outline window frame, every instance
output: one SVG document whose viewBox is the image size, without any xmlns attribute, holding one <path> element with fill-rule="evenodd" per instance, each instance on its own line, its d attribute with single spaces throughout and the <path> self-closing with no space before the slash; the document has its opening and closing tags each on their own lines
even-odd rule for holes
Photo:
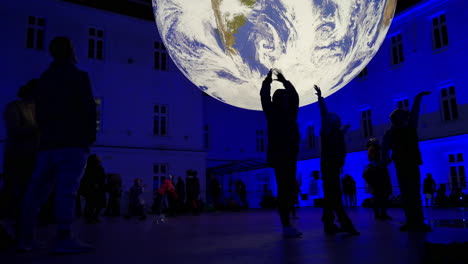
<svg viewBox="0 0 468 264">
<path fill-rule="evenodd" d="M 168 105 L 164 104 L 153 104 L 153 136 L 165 137 L 169 136 L 169 109 Z M 155 133 L 156 129 L 155 128 L 155 118 L 158 117 L 158 133 Z M 162 133 L 161 124 L 163 123 L 162 119 L 163 117 L 165 121 L 164 123 L 165 129 L 165 133 Z M 165 112 L 166 113 L 161 113 L 161 110 L 164 106 Z M 158 107 L 158 112 L 154 111 L 156 106 Z"/>
<path fill-rule="evenodd" d="M 440 103 L 441 117 L 443 122 L 451 122 L 456 121 L 460 119 L 460 113 L 456 95 L 456 88 L 454 84 L 450 84 L 442 87 L 440 87 Z M 445 90 L 445 94 L 444 96 L 444 92 Z"/>
<path fill-rule="evenodd" d="M 28 16 L 28 20 L 26 34 L 26 49 L 36 50 L 41 51 L 45 51 L 45 39 L 46 21 L 45 17 L 41 16 L 36 16 L 30 15 L 32 16 Z"/>
<path fill-rule="evenodd" d="M 105 55 L 105 38 L 106 34 L 104 29 L 100 27 L 92 25 L 93 26 L 88 26 L 87 37 L 88 35 L 87 41 L 88 39 L 87 50 L 87 58 L 93 60 L 100 61 L 104 61 L 106 56 Z"/>
<path fill-rule="evenodd" d="M 402 65 L 405 61 L 405 57 L 404 50 L 402 32 L 396 32 L 390 36 L 390 46 L 391 44 L 390 53 L 391 65 L 395 67 Z"/>
<path fill-rule="evenodd" d="M 363 133 L 363 137 L 367 139 L 373 137 L 374 135 L 374 131 L 372 119 L 372 109 L 369 107 L 365 108 L 362 108 L 360 112 L 361 116 L 360 123 L 361 121 L 361 126 Z"/>
<path fill-rule="evenodd" d="M 434 52 L 437 52 L 445 50 L 449 46 L 450 40 L 448 32 L 447 19 L 446 13 L 445 12 L 441 12 L 434 15 L 430 17 L 431 29 L 432 44 L 432 48 Z M 437 41 L 441 42 L 440 43 L 440 47 L 437 47 Z M 437 20 L 437 24 L 434 24 L 435 20 Z M 441 20 L 442 16 L 444 19 L 444 21 Z M 444 36 L 444 31 L 445 33 L 445 39 Z M 438 32 L 436 35 L 436 31 Z"/>
<path fill-rule="evenodd" d="M 454 183 L 453 178 L 457 178 L 457 187 L 461 188 L 462 190 L 466 190 L 468 186 L 467 184 L 466 177 L 466 170 L 464 153 L 460 152 L 455 152 L 453 153 L 448 153 L 447 158 L 448 156 L 448 175 L 449 179 L 450 189 L 454 190 Z M 453 174 L 453 168 L 456 172 L 454 176 Z M 453 156 L 453 160 L 451 159 Z"/>
</svg>

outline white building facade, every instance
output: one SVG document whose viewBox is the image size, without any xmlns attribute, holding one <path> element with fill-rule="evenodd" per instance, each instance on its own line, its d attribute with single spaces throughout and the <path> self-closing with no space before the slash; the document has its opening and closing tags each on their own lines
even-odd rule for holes
<svg viewBox="0 0 468 264">
<path fill-rule="evenodd" d="M 107 173 L 116 173 L 122 176 L 125 191 L 130 188 L 135 178 L 142 178 L 146 187 L 146 200 L 150 204 L 153 189 L 158 187 L 160 181 L 170 174 L 185 177 L 186 170 L 196 170 L 200 176 L 203 196 L 205 191 L 204 187 L 206 155 L 203 145 L 203 117 L 202 92 L 197 89 L 183 76 L 171 62 L 160 39 L 154 22 L 63 1 L 55 0 L 23 0 L 19 1 L 0 1 L 0 22 L 6 26 L 3 30 L 5 36 L 0 43 L 0 49 L 4 51 L 2 55 L 0 86 L 0 108 L 4 109 L 8 102 L 15 99 L 18 88 L 32 78 L 38 78 L 51 62 L 47 47 L 50 40 L 57 36 L 68 36 L 74 43 L 78 59 L 77 67 L 88 72 L 98 107 L 98 129 L 97 140 L 91 151 L 98 154 L 103 160 L 103 164 Z M 3 121 L 0 130 L 0 139 L 3 145 L 6 136 Z"/>
</svg>

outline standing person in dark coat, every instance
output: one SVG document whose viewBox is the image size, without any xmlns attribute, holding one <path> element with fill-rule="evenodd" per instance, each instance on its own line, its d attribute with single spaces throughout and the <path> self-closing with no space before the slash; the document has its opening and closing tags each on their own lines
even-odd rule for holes
<svg viewBox="0 0 468 264">
<path fill-rule="evenodd" d="M 130 188 L 129 197 L 129 215 L 126 217 L 129 218 L 133 216 L 139 216 L 139 220 L 145 220 L 146 218 L 145 206 L 145 202 L 142 196 L 144 192 L 144 188 L 145 186 L 143 183 L 141 178 L 136 178 L 134 181 L 134 185 Z"/>
<path fill-rule="evenodd" d="M 324 99 L 321 95 L 321 91 L 319 87 L 315 86 L 316 93 L 318 97 L 318 101 L 320 109 L 321 119 L 321 171 L 323 180 L 324 198 L 324 209 L 322 218 L 325 233 L 330 234 L 335 234 L 341 232 L 345 232 L 355 236 L 360 234 L 355 228 L 343 207 L 342 198 L 342 194 L 340 182 L 340 176 L 343 165 L 344 166 L 346 154 L 345 135 L 347 128 L 341 128 L 341 118 L 335 113 L 328 112 Z M 335 213 L 341 226 L 340 228 L 334 223 Z"/>
<path fill-rule="evenodd" d="M 70 40 L 65 37 L 57 37 L 52 40 L 49 49 L 54 60 L 50 66 L 40 77 L 37 88 L 34 94 L 34 100 L 36 104 L 36 118 L 40 133 L 40 143 L 36 166 L 25 196 L 23 205 L 20 238 L 17 249 L 28 251 L 33 248 L 33 242 L 36 218 L 40 207 L 47 199 L 54 185 L 56 186 L 55 203 L 56 220 L 58 229 L 58 242 L 52 253 L 83 253 L 93 249 L 89 246 L 73 237 L 71 227 L 74 217 L 76 195 L 86 163 L 90 145 L 96 140 L 96 108 L 88 74 L 80 70 L 75 66 L 76 60 L 74 49 Z"/>
<path fill-rule="evenodd" d="M 0 214 L 15 219 L 16 232 L 18 232 L 21 214 L 21 209 L 25 193 L 35 166 L 39 142 L 39 132 L 36 120 L 35 108 L 35 104 L 33 100 L 34 90 L 37 89 L 38 79 L 33 79 L 19 89 L 18 94 L 19 99 L 8 103 L 4 112 L 4 118 L 7 137 L 5 143 L 3 169 L 4 173 L 4 184 L 0 199 Z"/>
<path fill-rule="evenodd" d="M 109 216 L 120 216 L 121 203 L 122 191 L 122 180 L 120 175 L 118 174 L 109 174 L 107 178 L 107 190 L 109 194 L 108 204 L 107 205 L 106 212 L 105 214 Z"/>
<path fill-rule="evenodd" d="M 351 199 L 351 205 L 352 207 L 356 207 L 357 205 L 357 191 L 356 182 L 353 177 L 349 175 L 350 179 L 351 187 L 350 185 L 351 189 L 350 188 L 351 192 L 350 195 Z"/>
<path fill-rule="evenodd" d="M 185 184 L 182 178 L 183 177 L 178 177 L 178 180 L 176 184 L 176 192 L 178 196 L 177 205 L 177 213 L 181 213 L 184 209 L 186 195 Z"/>
<path fill-rule="evenodd" d="M 187 170 L 186 175 L 187 173 L 186 182 L 187 207 L 191 210 L 193 214 L 198 214 L 200 211 L 199 205 L 198 201 L 200 193 L 200 185 L 199 180 L 197 176 L 197 172 L 193 170 Z"/>
<path fill-rule="evenodd" d="M 430 94 L 429 92 L 421 92 L 415 97 L 411 112 L 401 109 L 396 109 L 391 113 L 390 118 L 392 125 L 390 129 L 386 131 L 383 140 L 383 146 L 382 158 L 388 164 L 390 160 L 390 151 L 392 152 L 391 159 L 394 162 L 395 166 L 406 218 L 406 222 L 400 229 L 400 231 L 421 231 L 425 232 L 430 231 L 430 227 L 424 223 L 424 217 L 422 208 L 421 193 L 421 180 L 419 167 L 422 163 L 421 153 L 419 148 L 418 135 L 417 131 L 421 101 L 423 96 Z"/>
<path fill-rule="evenodd" d="M 432 207 L 434 204 L 434 194 L 436 190 L 436 183 L 432 177 L 432 174 L 428 174 L 430 173 L 426 174 L 426 178 L 424 179 L 423 188 L 423 194 L 425 195 L 426 207 Z"/>
<path fill-rule="evenodd" d="M 214 210 L 219 210 L 220 208 L 220 199 L 222 191 L 222 189 L 221 185 L 218 180 L 214 175 L 213 177 L 211 187 L 212 192 L 213 204 Z"/>
<path fill-rule="evenodd" d="M 247 192 L 245 183 L 240 179 L 239 179 L 236 184 L 236 191 L 238 194 L 241 202 L 244 209 L 248 209 L 249 205 L 248 206 L 247 196 Z"/>
<path fill-rule="evenodd" d="M 345 206 L 352 206 L 352 180 L 350 175 L 348 174 L 346 174 L 341 181 L 342 185 L 343 197 L 345 202 Z"/>
<path fill-rule="evenodd" d="M 101 210 L 106 207 L 106 175 L 100 159 L 97 154 L 93 154 L 89 156 L 83 178 L 81 182 L 82 195 L 86 198 L 85 211 L 85 216 L 89 224 L 90 223 L 98 223 Z"/>
<path fill-rule="evenodd" d="M 289 217 L 294 205 L 296 170 L 296 164 L 299 151 L 299 139 L 300 141 L 297 119 L 299 104 L 299 97 L 295 88 L 281 73 L 276 70 L 277 74 L 277 81 L 281 82 L 286 89 L 277 89 L 271 99 L 271 87 L 273 71 L 271 69 L 262 84 L 260 93 L 262 106 L 263 111 L 267 120 L 268 136 L 267 161 L 268 165 L 274 169 L 278 192 L 278 210 L 283 228 L 283 237 L 292 238 L 300 237 L 302 233 L 291 225 Z"/>
<path fill-rule="evenodd" d="M 376 138 L 372 138 L 367 142 L 366 146 L 368 150 L 368 156 L 369 164 L 364 172 L 363 177 L 371 188 L 371 192 L 373 196 L 374 214 L 375 218 L 379 220 L 391 220 L 392 218 L 387 214 L 388 200 L 389 197 L 392 193 L 392 189 L 390 175 L 388 169 L 386 165 L 382 163 L 381 158 L 381 148 L 379 143 Z"/>
</svg>

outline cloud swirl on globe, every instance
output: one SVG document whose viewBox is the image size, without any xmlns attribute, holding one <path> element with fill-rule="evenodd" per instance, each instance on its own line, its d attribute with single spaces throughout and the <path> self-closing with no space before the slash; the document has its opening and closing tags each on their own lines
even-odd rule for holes
<svg viewBox="0 0 468 264">
<path fill-rule="evenodd" d="M 225 103 L 245 109 L 261 110 L 259 92 L 262 81 L 270 68 L 279 68 L 295 86 L 299 94 L 301 107 L 317 101 L 313 87 L 315 83 L 322 88 L 325 97 L 337 91 L 353 79 L 368 63 L 376 53 L 384 40 L 395 12 L 396 0 L 153 0 L 153 7 L 159 32 L 172 59 L 185 76 L 206 93 Z M 282 87 L 278 82 L 274 82 L 273 90 Z"/>
</svg>

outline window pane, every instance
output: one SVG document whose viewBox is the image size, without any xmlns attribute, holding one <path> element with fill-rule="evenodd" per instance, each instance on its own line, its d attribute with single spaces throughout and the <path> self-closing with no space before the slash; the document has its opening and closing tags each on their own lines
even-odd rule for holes
<svg viewBox="0 0 468 264">
<path fill-rule="evenodd" d="M 31 25 L 35 25 L 36 18 L 32 16 L 29 16 L 28 19 L 28 24 Z"/>
<path fill-rule="evenodd" d="M 38 23 L 37 23 L 39 26 L 44 27 L 45 25 L 45 19 L 43 18 L 38 18 Z"/>
<path fill-rule="evenodd" d="M 452 98 L 451 100 L 450 98 L 450 104 L 452 115 L 452 120 L 458 119 L 458 109 L 457 105 L 456 98 Z"/>
<path fill-rule="evenodd" d="M 395 65 L 396 64 L 398 64 L 398 56 L 397 58 L 398 50 L 396 46 L 394 48 L 393 46 L 393 51 L 392 53 L 393 59 L 392 63 Z"/>
<path fill-rule="evenodd" d="M 453 166 L 451 166 L 450 169 L 450 175 L 451 177 L 455 177 L 458 176 L 457 171 L 457 167 Z"/>
<path fill-rule="evenodd" d="M 155 174 L 159 174 L 159 170 L 160 172 L 159 168 L 159 164 L 154 164 L 153 167 L 153 173 Z M 153 177 L 156 178 L 158 177 Z"/>
<path fill-rule="evenodd" d="M 434 27 L 438 25 L 439 23 L 438 18 L 433 18 L 432 21 L 432 23 Z"/>
<path fill-rule="evenodd" d="M 88 44 L 88 58 L 94 58 L 95 56 L 95 41 L 93 39 L 89 39 Z"/>
<path fill-rule="evenodd" d="M 443 13 L 440 17 L 440 21 L 441 23 L 446 22 L 446 15 L 444 14 Z"/>
<path fill-rule="evenodd" d="M 450 110 L 449 107 L 448 100 L 443 100 L 443 108 L 444 116 L 444 120 L 449 121 L 447 120 L 451 120 Z"/>
<path fill-rule="evenodd" d="M 401 43 L 399 46 L 399 60 L 398 62 L 400 63 L 404 61 L 403 47 Z"/>
<path fill-rule="evenodd" d="M 455 95 L 455 88 L 456 87 L 452 86 L 450 87 L 449 88 L 449 94 L 451 95 Z"/>
<path fill-rule="evenodd" d="M 153 120 L 153 134 L 155 135 L 159 135 L 160 133 L 159 117 L 157 116 L 155 116 Z"/>
<path fill-rule="evenodd" d="M 161 108 L 161 113 L 164 114 L 168 113 L 167 112 L 167 107 L 165 106 L 161 106 L 160 110 Z"/>
<path fill-rule="evenodd" d="M 97 36 L 100 38 L 102 38 L 104 34 L 103 31 L 104 30 L 98 30 L 97 32 Z"/>
<path fill-rule="evenodd" d="M 167 68 L 167 55 L 166 53 L 162 53 L 161 56 L 161 67 L 162 65 L 161 69 L 163 70 L 166 70 Z"/>
<path fill-rule="evenodd" d="M 163 174 L 167 173 L 167 165 L 165 164 L 161 164 L 161 173 Z"/>
<path fill-rule="evenodd" d="M 447 90 L 448 89 L 445 88 L 441 89 L 442 98 L 443 97 L 447 97 L 448 95 Z"/>
<path fill-rule="evenodd" d="M 36 49 L 43 50 L 44 48 L 44 31 L 42 30 L 37 30 L 36 47 Z"/>
<path fill-rule="evenodd" d="M 154 52 L 154 68 L 156 69 L 160 69 L 160 56 L 159 52 Z"/>
<path fill-rule="evenodd" d="M 95 36 L 95 29 L 93 28 L 89 28 L 89 36 Z"/>
<path fill-rule="evenodd" d="M 450 154 L 449 157 L 449 162 L 453 163 L 454 161 L 455 163 L 455 155 L 454 154 Z"/>
<path fill-rule="evenodd" d="M 97 43 L 96 58 L 102 60 L 103 58 L 103 42 L 102 40 L 98 40 Z"/>
<path fill-rule="evenodd" d="M 160 124 L 161 131 L 161 135 L 167 135 L 167 118 L 163 116 L 162 118 L 161 116 L 161 126 Z"/>
<path fill-rule="evenodd" d="M 34 48 L 34 39 L 35 33 L 34 29 L 30 28 L 28 28 L 27 33 L 27 48 Z"/>
<path fill-rule="evenodd" d="M 463 156 L 463 154 L 462 153 L 458 153 L 457 156 L 457 161 L 459 162 L 463 162 L 464 161 Z"/>
<path fill-rule="evenodd" d="M 459 174 L 460 178 L 464 178 L 466 176 L 465 174 L 465 170 L 464 166 L 459 166 L 458 169 Z"/>
<path fill-rule="evenodd" d="M 153 112 L 155 113 L 159 113 L 159 105 L 154 105 Z"/>
<path fill-rule="evenodd" d="M 449 44 L 449 40 L 448 36 L 447 27 L 444 25 L 442 28 L 442 46 L 447 46 Z"/>
<path fill-rule="evenodd" d="M 437 28 L 435 28 L 434 31 L 434 35 L 435 47 L 436 49 L 441 48 L 441 41 L 440 30 Z"/>
<path fill-rule="evenodd" d="M 154 47 L 155 49 L 159 49 L 160 47 L 160 43 L 158 42 L 154 42 Z"/>
</svg>

